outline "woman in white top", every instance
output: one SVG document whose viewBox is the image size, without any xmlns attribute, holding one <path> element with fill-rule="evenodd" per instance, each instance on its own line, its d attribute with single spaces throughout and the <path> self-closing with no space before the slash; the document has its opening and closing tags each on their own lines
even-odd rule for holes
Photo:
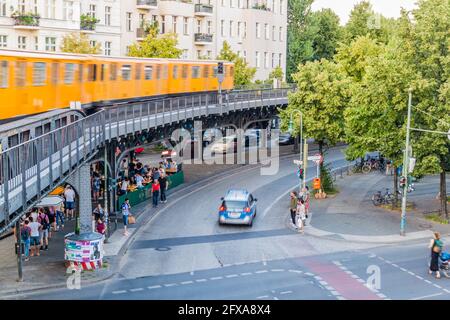
<svg viewBox="0 0 450 320">
<path fill-rule="evenodd" d="M 305 200 L 301 199 L 298 201 L 296 213 L 297 227 L 299 231 L 299 232 L 303 233 L 304 232 L 303 227 L 304 229 L 304 225 L 306 218 L 304 201 Z"/>
</svg>

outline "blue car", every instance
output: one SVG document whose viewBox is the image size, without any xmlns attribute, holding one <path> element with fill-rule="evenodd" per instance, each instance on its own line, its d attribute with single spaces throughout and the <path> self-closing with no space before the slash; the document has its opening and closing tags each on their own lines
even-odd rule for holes
<svg viewBox="0 0 450 320">
<path fill-rule="evenodd" d="M 256 205 L 257 199 L 253 197 L 251 193 L 244 189 L 232 189 L 227 192 L 225 197 L 221 198 L 222 203 L 219 209 L 219 224 L 242 224 L 252 226 L 254 219 L 256 215 Z"/>
</svg>

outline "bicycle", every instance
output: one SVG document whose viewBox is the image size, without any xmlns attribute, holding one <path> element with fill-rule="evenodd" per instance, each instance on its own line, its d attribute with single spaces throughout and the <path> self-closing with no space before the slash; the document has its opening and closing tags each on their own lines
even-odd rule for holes
<svg viewBox="0 0 450 320">
<path fill-rule="evenodd" d="M 372 197 L 372 201 L 375 206 L 378 206 L 382 204 L 391 204 L 394 202 L 395 198 L 393 194 L 391 192 L 390 194 L 389 188 L 386 188 L 386 191 L 384 195 L 381 194 L 381 191 L 377 191 Z"/>
</svg>

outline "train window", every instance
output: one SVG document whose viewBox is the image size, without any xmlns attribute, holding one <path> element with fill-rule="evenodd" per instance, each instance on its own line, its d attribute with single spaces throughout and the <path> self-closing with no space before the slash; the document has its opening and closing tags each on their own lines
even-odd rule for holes
<svg viewBox="0 0 450 320">
<path fill-rule="evenodd" d="M 199 78 L 200 76 L 200 66 L 192 66 L 192 78 L 195 79 Z"/>
<path fill-rule="evenodd" d="M 79 82 L 83 82 L 83 64 L 78 64 L 78 80 Z"/>
<path fill-rule="evenodd" d="M 160 79 L 161 75 L 161 67 L 162 66 L 158 65 L 156 67 L 156 79 Z"/>
<path fill-rule="evenodd" d="M 40 86 L 45 85 L 46 79 L 46 63 L 42 62 L 35 62 L 33 68 L 33 85 L 36 86 Z"/>
<path fill-rule="evenodd" d="M 26 62 L 22 61 L 17 61 L 16 64 L 15 71 L 16 85 L 17 87 L 21 87 L 25 86 L 26 74 Z"/>
<path fill-rule="evenodd" d="M 209 67 L 205 65 L 204 67 L 203 65 L 203 78 L 208 78 L 209 74 Z"/>
<path fill-rule="evenodd" d="M 8 73 L 8 62 L 6 61 L 1 61 L 0 80 L 0 87 L 3 88 L 7 88 L 8 86 L 8 78 L 9 80 Z"/>
<path fill-rule="evenodd" d="M 217 70 L 218 72 L 217 67 L 213 67 L 213 71 L 212 75 L 215 79 L 217 76 Z"/>
<path fill-rule="evenodd" d="M 97 65 L 95 64 L 89 64 L 88 67 L 88 81 L 96 81 L 97 79 Z"/>
<path fill-rule="evenodd" d="M 114 63 L 110 65 L 110 80 L 115 81 L 117 77 L 117 65 L 118 64 Z"/>
<path fill-rule="evenodd" d="M 163 67 L 163 79 L 167 79 L 168 77 L 168 67 L 169 66 L 165 65 Z"/>
<path fill-rule="evenodd" d="M 187 65 L 183 65 L 182 68 L 182 78 L 186 79 L 188 76 L 188 67 Z"/>
<path fill-rule="evenodd" d="M 72 63 L 67 63 L 65 64 L 64 77 L 64 83 L 67 84 L 73 84 L 74 74 L 75 65 Z"/>
<path fill-rule="evenodd" d="M 130 80 L 131 78 L 131 65 L 123 65 L 121 71 L 122 69 L 122 79 L 125 80 Z"/>
<path fill-rule="evenodd" d="M 136 71 L 135 78 L 136 80 L 140 80 L 141 78 L 142 68 L 141 70 L 142 65 L 140 64 L 136 64 Z"/>
<path fill-rule="evenodd" d="M 145 76 L 145 80 L 151 80 L 153 76 L 153 67 L 148 65 L 146 66 L 145 66 L 144 70 Z"/>
<path fill-rule="evenodd" d="M 172 73 L 172 77 L 173 79 L 177 79 L 178 77 L 178 66 L 174 65 L 176 66 L 173 66 Z"/>
<path fill-rule="evenodd" d="M 58 77 L 59 63 L 52 63 L 51 78 L 51 82 L 56 85 L 58 82 Z"/>
<path fill-rule="evenodd" d="M 105 64 L 101 64 L 100 75 L 100 81 L 104 81 L 105 69 Z"/>
</svg>

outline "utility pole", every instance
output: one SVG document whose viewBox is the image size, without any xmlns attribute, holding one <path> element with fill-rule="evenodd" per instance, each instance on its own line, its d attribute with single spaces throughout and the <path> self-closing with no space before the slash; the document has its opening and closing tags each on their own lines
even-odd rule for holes
<svg viewBox="0 0 450 320">
<path fill-rule="evenodd" d="M 304 176 L 303 183 L 303 188 L 306 188 L 306 175 L 307 171 L 308 157 L 308 148 L 307 139 L 304 139 L 303 157 L 303 166 L 304 170 L 303 172 Z"/>
<path fill-rule="evenodd" d="M 17 220 L 15 227 L 15 235 L 17 242 L 17 255 L 18 275 L 18 282 L 22 282 L 23 281 L 23 277 L 22 258 L 22 246 L 20 224 L 20 220 Z"/>
<path fill-rule="evenodd" d="M 106 226 L 109 231 L 110 224 L 109 226 L 109 224 L 108 195 L 108 177 L 107 158 L 107 148 L 105 143 L 104 150 L 104 182 L 104 195 L 103 193 L 104 199 L 104 207 L 106 222 Z M 105 240 L 106 240 L 110 237 L 108 236 Z M 109 233 L 106 234 L 109 235 Z"/>
<path fill-rule="evenodd" d="M 407 179 L 409 169 L 410 147 L 410 123 L 411 119 L 412 97 L 412 87 L 408 90 L 409 92 L 408 107 L 407 120 L 406 137 L 405 150 L 403 164 L 403 176 Z M 401 216 L 400 235 L 405 236 L 406 215 L 407 195 L 408 185 L 406 182 L 403 187 L 402 200 L 402 211 Z"/>
</svg>

